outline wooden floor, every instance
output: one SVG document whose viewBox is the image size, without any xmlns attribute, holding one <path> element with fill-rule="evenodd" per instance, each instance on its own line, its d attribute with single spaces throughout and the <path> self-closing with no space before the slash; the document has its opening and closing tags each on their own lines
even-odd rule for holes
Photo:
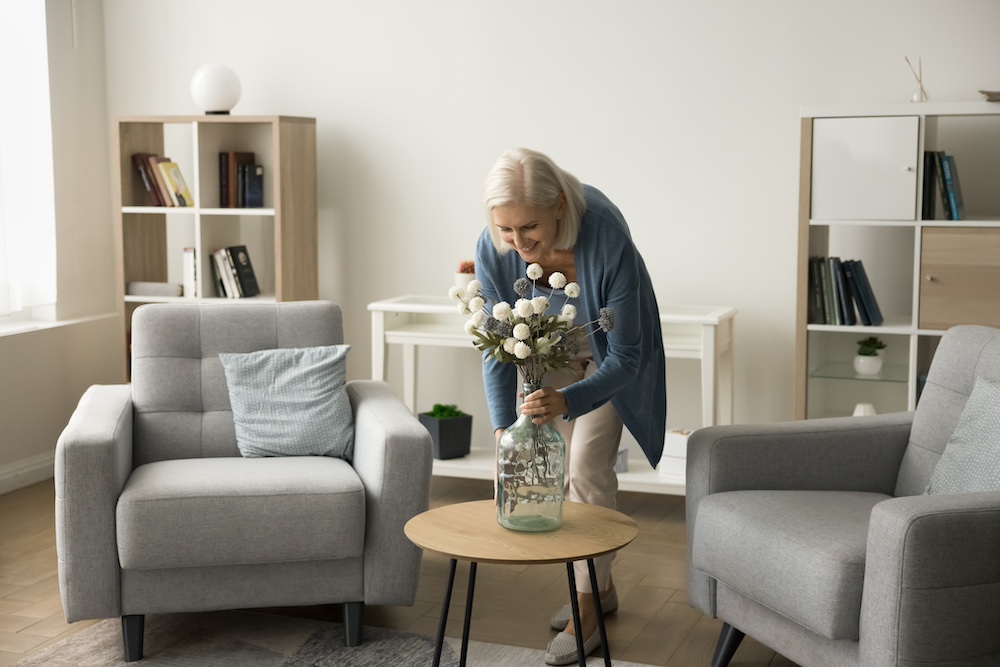
<svg viewBox="0 0 1000 667">
<path fill-rule="evenodd" d="M 670 667 L 708 667 L 721 625 L 686 605 L 686 542 L 683 497 L 623 492 L 619 494 L 619 510 L 631 516 L 641 527 L 638 538 L 618 554 L 612 573 L 620 598 L 619 612 L 608 616 L 607 627 L 613 658 Z M 0 667 L 10 666 L 25 656 L 84 628 L 95 621 L 65 623 L 59 598 L 54 531 L 54 502 L 52 482 L 48 481 L 0 496 Z M 568 600 L 565 565 L 506 566 L 485 564 L 478 567 L 471 635 L 475 640 L 543 649 L 555 633 L 548 626 L 549 615 Z M 365 623 L 434 636 L 436 632 L 449 560 L 432 554 L 425 554 L 416 603 L 411 607 L 366 607 Z M 489 498 L 492 489 L 488 482 L 449 478 L 434 478 L 431 506 Z M 733 667 L 795 667 L 793 663 L 747 637 L 732 662 Z M 449 636 L 461 636 L 468 568 L 460 562 L 447 629 Z M 284 609 L 280 612 L 336 620 L 336 608 Z"/>
</svg>

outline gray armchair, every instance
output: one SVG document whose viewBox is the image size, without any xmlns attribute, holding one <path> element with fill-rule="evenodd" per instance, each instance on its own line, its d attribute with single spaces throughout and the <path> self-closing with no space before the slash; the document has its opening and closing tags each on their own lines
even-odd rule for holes
<svg viewBox="0 0 1000 667">
<path fill-rule="evenodd" d="M 67 621 L 122 617 L 125 660 L 141 660 L 144 614 L 247 608 L 344 604 L 345 644 L 361 644 L 363 605 L 413 604 L 422 554 L 403 534 L 403 523 L 428 507 L 432 457 L 429 434 L 384 382 L 354 381 L 346 384 L 355 426 L 352 461 L 318 455 L 244 459 L 237 448 L 233 415 L 219 353 L 334 345 L 343 343 L 341 308 L 329 302 L 202 305 L 158 304 L 138 307 L 132 321 L 132 384 L 88 388 L 57 444 L 55 469 L 57 553 L 61 596 Z"/>
<path fill-rule="evenodd" d="M 900 667 L 937 665 L 978 667 L 1000 664 L 1000 491 L 924 496 L 925 489 L 962 412 L 977 376 L 1000 381 L 1000 330 L 965 325 L 948 331 L 939 344 L 916 412 L 867 417 L 832 418 L 768 425 L 714 427 L 694 432 L 688 446 L 686 511 L 689 547 L 689 605 L 725 621 L 713 661 L 714 667 L 727 666 L 745 633 L 802 666 Z"/>
</svg>

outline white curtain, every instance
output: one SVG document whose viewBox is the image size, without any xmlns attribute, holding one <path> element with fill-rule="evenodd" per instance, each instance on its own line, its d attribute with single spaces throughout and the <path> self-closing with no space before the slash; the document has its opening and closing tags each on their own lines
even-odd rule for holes
<svg viewBox="0 0 1000 667">
<path fill-rule="evenodd" d="M 0 2 L 0 90 L 4 91 L 0 111 L 0 317 L 36 306 L 55 304 L 56 298 L 56 260 L 52 137 L 44 2 L 6 2 Z"/>
</svg>

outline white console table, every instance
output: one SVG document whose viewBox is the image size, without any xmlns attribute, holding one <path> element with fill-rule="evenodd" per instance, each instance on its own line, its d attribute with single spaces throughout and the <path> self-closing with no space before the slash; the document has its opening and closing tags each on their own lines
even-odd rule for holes
<svg viewBox="0 0 1000 667">
<path fill-rule="evenodd" d="M 458 313 L 456 303 L 446 296 L 405 295 L 370 303 L 368 308 L 372 315 L 372 379 L 387 380 L 386 359 L 390 345 L 400 345 L 402 349 L 404 403 L 415 413 L 418 365 L 416 347 L 421 346 L 458 347 L 478 352 L 464 328 L 465 316 Z M 665 357 L 700 360 L 701 384 L 702 426 L 732 423 L 733 389 L 733 355 L 732 348 L 735 308 L 726 306 L 660 306 Z M 492 452 L 474 449 L 470 455 L 460 459 L 434 460 L 434 474 L 486 479 L 492 479 Z M 684 494 L 683 480 L 673 483 L 665 482 L 655 470 L 620 475 L 620 490 Z"/>
</svg>

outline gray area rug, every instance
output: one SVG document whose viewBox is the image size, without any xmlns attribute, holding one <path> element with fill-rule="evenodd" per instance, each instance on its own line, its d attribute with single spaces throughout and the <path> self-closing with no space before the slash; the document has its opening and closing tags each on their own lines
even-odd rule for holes
<svg viewBox="0 0 1000 667">
<path fill-rule="evenodd" d="M 336 623 L 256 612 L 228 611 L 226 612 L 146 616 L 144 660 L 136 663 L 125 663 L 122 653 L 121 624 L 117 619 L 106 620 L 85 629 L 16 663 L 15 667 L 402 667 L 433 664 L 434 637 L 365 626 L 362 646 L 350 649 L 344 645 L 342 626 Z M 544 651 L 470 641 L 467 664 L 481 667 L 525 667 L 544 664 Z M 460 638 L 447 638 L 442 654 L 441 667 L 454 667 L 459 664 Z M 603 665 L 603 659 L 591 655 L 587 665 Z M 615 662 L 616 667 L 645 667 L 635 663 Z"/>
</svg>

